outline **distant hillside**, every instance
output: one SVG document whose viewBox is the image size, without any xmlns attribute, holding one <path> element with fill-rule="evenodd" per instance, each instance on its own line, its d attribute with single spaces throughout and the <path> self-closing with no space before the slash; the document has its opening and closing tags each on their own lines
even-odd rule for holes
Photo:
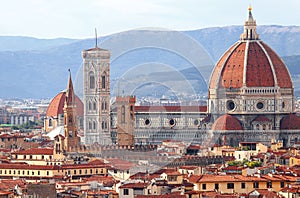
<svg viewBox="0 0 300 198">
<path fill-rule="evenodd" d="M 289 69 L 291 75 L 293 79 L 295 94 L 298 97 L 300 97 L 300 64 L 300 55 L 296 55 L 298 56 L 289 56 L 283 57 L 284 62 L 285 62 Z"/>
<path fill-rule="evenodd" d="M 30 37 L 14 36 L 0 36 L 0 43 L 1 43 L 0 47 L 0 51 L 21 51 L 40 50 L 44 50 L 60 46 L 65 45 L 78 41 L 78 39 L 59 38 L 53 39 L 39 39 Z"/>
<path fill-rule="evenodd" d="M 176 91 L 177 87 L 185 88 L 184 82 L 187 82 L 190 89 L 195 93 L 206 94 L 209 77 L 214 64 L 229 47 L 238 40 L 243 30 L 243 26 L 227 26 L 229 27 L 209 28 L 184 32 L 152 31 L 139 30 L 123 32 L 105 37 L 99 39 L 99 46 L 110 50 L 112 54 L 111 65 L 111 78 L 113 93 L 122 92 L 123 86 L 131 82 L 133 86 L 131 91 L 144 95 L 154 92 L 164 94 L 163 90 Z M 0 97 L 4 98 L 13 97 L 51 98 L 66 87 L 68 68 L 72 71 L 77 93 L 82 92 L 82 77 L 81 73 L 82 65 L 81 51 L 95 46 L 94 39 L 77 40 L 71 39 L 39 39 L 24 37 L 0 37 L 0 66 L 2 70 L 0 77 L 1 90 Z M 290 70 L 295 82 L 300 78 L 299 60 L 300 50 L 300 27 L 290 26 L 258 26 L 258 32 L 262 40 L 274 49 L 285 61 Z M 160 84 L 164 89 L 157 89 L 151 85 Z M 299 91 L 300 83 L 295 84 L 295 90 Z M 140 78 L 143 74 L 149 82 Z"/>
<path fill-rule="evenodd" d="M 228 27 L 223 27 L 207 28 L 198 30 L 188 31 L 186 33 L 195 39 L 204 46 L 204 47 L 212 57 L 214 61 L 217 61 L 228 48 L 239 39 L 240 35 L 243 31 L 243 26 L 226 26 Z M 300 49 L 298 44 L 300 44 L 300 26 L 281 26 L 274 25 L 270 26 L 258 26 L 257 31 L 260 36 L 261 41 L 262 40 L 275 50 L 280 56 L 300 55 Z"/>
</svg>

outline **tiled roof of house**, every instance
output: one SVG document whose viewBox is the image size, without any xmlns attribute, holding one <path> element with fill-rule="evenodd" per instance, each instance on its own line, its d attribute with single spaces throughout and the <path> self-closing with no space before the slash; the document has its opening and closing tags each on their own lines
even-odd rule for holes
<svg viewBox="0 0 300 198">
<path fill-rule="evenodd" d="M 13 152 L 12 153 L 12 154 L 27 155 L 53 155 L 53 149 L 51 148 L 33 148 L 31 149 L 21 150 Z"/>
<path fill-rule="evenodd" d="M 127 183 L 120 186 L 119 188 L 127 188 L 138 189 L 142 189 L 148 186 L 149 184 L 148 182 L 144 183 L 140 182 L 136 183 Z"/>
<path fill-rule="evenodd" d="M 33 165 L 17 163 L 11 163 L 7 164 L 0 164 L 0 169 L 13 169 L 20 170 L 18 169 L 25 170 L 58 170 L 59 168 L 59 166 L 54 166 L 50 165 L 52 166 L 46 165 Z"/>
<path fill-rule="evenodd" d="M 213 182 L 211 183 L 218 182 L 229 182 L 246 181 L 266 181 L 266 179 L 258 177 L 252 176 L 233 175 L 210 175 L 206 174 L 204 175 L 193 175 L 189 178 L 189 182 L 196 183 L 208 183 Z"/>
<path fill-rule="evenodd" d="M 134 163 L 124 160 L 123 160 L 116 158 L 110 158 L 105 160 L 108 161 L 108 165 L 111 166 L 112 169 L 123 170 L 128 170 L 135 165 Z"/>
</svg>

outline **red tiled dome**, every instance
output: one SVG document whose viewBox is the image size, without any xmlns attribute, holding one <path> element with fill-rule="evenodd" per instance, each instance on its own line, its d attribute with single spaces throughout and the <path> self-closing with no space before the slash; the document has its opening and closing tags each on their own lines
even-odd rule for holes
<svg viewBox="0 0 300 198">
<path fill-rule="evenodd" d="M 286 66 L 279 56 L 267 45 L 260 40 L 259 36 L 256 32 L 256 22 L 253 17 L 251 11 L 253 9 L 249 9 L 249 14 L 248 18 L 245 22 L 244 28 L 244 32 L 241 36 L 239 41 L 229 48 L 217 63 L 212 74 L 209 87 L 210 89 L 225 88 L 240 88 L 244 86 L 247 87 L 272 87 L 277 86 L 281 88 L 293 88 L 292 81 L 288 70 Z"/>
<path fill-rule="evenodd" d="M 46 115 L 47 116 L 57 117 L 60 114 L 64 114 L 63 109 L 66 96 L 66 92 L 64 91 L 65 92 L 61 92 L 54 97 L 50 103 L 47 110 Z M 79 116 L 83 116 L 84 112 L 84 109 L 83 104 L 79 97 L 77 95 L 75 98 L 76 109 L 77 113 Z"/>
<path fill-rule="evenodd" d="M 273 87 L 277 85 L 282 88 L 291 88 L 293 87 L 291 78 L 287 68 L 279 56 L 268 46 L 260 40 L 256 40 L 254 41 L 240 41 L 233 45 L 221 58 L 217 64 L 212 74 L 210 84 L 210 88 L 216 88 L 220 87 L 225 88 L 241 88 L 245 82 L 246 87 Z"/>
<path fill-rule="evenodd" d="M 271 120 L 265 116 L 264 115 L 260 115 L 256 117 L 252 122 L 270 122 Z"/>
<path fill-rule="evenodd" d="M 296 116 L 298 115 L 293 114 L 289 114 L 289 115 L 281 119 L 280 125 L 280 129 L 283 130 L 299 130 L 300 128 L 300 117 Z"/>
<path fill-rule="evenodd" d="M 228 114 L 227 114 L 220 116 L 214 123 L 211 130 L 243 130 L 242 126 L 239 120 L 236 118 Z"/>
</svg>

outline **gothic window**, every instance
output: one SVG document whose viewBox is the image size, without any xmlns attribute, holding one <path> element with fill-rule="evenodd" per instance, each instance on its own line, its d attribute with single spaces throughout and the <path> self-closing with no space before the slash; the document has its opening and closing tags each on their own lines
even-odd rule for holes
<svg viewBox="0 0 300 198">
<path fill-rule="evenodd" d="M 92 110 L 92 103 L 90 101 L 88 104 L 88 110 Z"/>
<path fill-rule="evenodd" d="M 92 122 L 90 120 L 89 123 L 88 128 L 91 129 L 92 129 Z"/>
<path fill-rule="evenodd" d="M 102 110 L 107 110 L 107 105 L 106 101 L 103 101 L 101 107 Z"/>
<path fill-rule="evenodd" d="M 89 72 L 89 88 L 91 89 L 95 89 L 95 77 L 94 72 L 90 71 L 92 72 Z"/>
<path fill-rule="evenodd" d="M 102 87 L 102 89 L 105 89 L 106 87 L 106 78 L 104 74 L 101 79 Z"/>
<path fill-rule="evenodd" d="M 101 126 L 102 124 L 101 128 L 104 129 L 104 121 L 102 121 L 102 123 Z"/>
<path fill-rule="evenodd" d="M 107 129 L 107 122 L 105 120 L 104 124 L 104 128 Z"/>
<path fill-rule="evenodd" d="M 263 124 L 263 130 L 266 130 L 266 126 L 267 125 Z"/>
<path fill-rule="evenodd" d="M 95 110 L 97 110 L 96 103 L 97 102 L 93 102 L 93 110 L 97 111 Z"/>
<path fill-rule="evenodd" d="M 125 106 L 122 106 L 121 109 L 121 123 L 125 123 Z"/>
<path fill-rule="evenodd" d="M 93 121 L 93 128 L 95 131 L 96 127 L 96 123 L 97 122 Z"/>
</svg>

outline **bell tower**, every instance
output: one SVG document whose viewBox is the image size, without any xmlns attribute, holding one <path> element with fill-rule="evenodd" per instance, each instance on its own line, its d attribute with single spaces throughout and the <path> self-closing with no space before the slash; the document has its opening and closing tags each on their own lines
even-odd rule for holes
<svg viewBox="0 0 300 198">
<path fill-rule="evenodd" d="M 96 143 L 103 145 L 111 144 L 110 129 L 110 53 L 108 50 L 102 49 L 98 47 L 96 42 L 95 48 L 84 50 L 82 53 L 84 68 L 84 97 L 84 128 L 85 144 L 91 144 Z"/>
<path fill-rule="evenodd" d="M 73 87 L 73 85 L 71 77 L 71 73 L 70 73 L 67 87 L 65 101 L 63 111 L 64 109 L 64 137 L 65 135 L 64 142 L 64 148 L 62 148 L 66 151 L 70 151 L 73 148 L 79 146 L 80 142 L 80 137 L 78 137 L 77 121 L 76 116 L 76 110 L 75 95 Z"/>
</svg>

